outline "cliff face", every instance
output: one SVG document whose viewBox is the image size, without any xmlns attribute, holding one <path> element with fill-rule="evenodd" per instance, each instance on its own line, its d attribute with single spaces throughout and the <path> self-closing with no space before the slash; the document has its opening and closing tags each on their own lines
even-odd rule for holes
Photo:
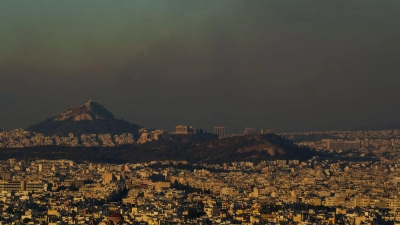
<svg viewBox="0 0 400 225">
<path fill-rule="evenodd" d="M 103 134 L 108 133 L 113 134 L 132 133 L 137 139 L 139 135 L 138 131 L 143 127 L 139 125 L 128 123 L 127 121 L 116 119 L 113 114 L 100 104 L 90 101 L 80 105 L 70 107 L 59 115 L 49 118 L 35 125 L 28 127 L 26 130 L 41 133 L 48 136 L 55 135 L 67 135 L 72 132 L 74 135 L 89 134 Z"/>
<path fill-rule="evenodd" d="M 167 132 L 162 130 L 157 130 L 151 131 L 143 130 L 137 142 L 137 143 L 142 144 L 155 141 L 162 140 L 171 140 Z"/>
</svg>

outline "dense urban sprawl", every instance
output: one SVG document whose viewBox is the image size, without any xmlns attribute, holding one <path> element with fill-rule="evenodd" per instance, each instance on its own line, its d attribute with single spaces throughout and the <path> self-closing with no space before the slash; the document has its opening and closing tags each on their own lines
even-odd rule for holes
<svg viewBox="0 0 400 225">
<path fill-rule="evenodd" d="M 315 147 L 318 151 L 332 153 L 316 157 L 306 161 L 292 160 L 273 160 L 256 163 L 250 162 L 235 162 L 220 164 L 191 164 L 185 161 L 154 161 L 146 163 L 116 165 L 95 163 L 78 163 L 68 160 L 21 160 L 11 159 L 0 162 L 0 221 L 4 224 L 112 224 L 115 219 L 121 217 L 119 224 L 357 224 L 397 224 L 400 219 L 400 194 L 398 186 L 400 181 L 400 167 L 398 131 L 383 131 L 329 133 L 338 139 L 327 139 L 324 135 L 311 141 L 304 141 L 298 144 Z M 346 142 L 359 142 L 359 147 L 351 149 L 334 149 Z M 317 133 L 292 133 L 283 135 L 314 135 Z M 330 141 L 337 143 L 333 149 L 329 149 Z"/>
</svg>

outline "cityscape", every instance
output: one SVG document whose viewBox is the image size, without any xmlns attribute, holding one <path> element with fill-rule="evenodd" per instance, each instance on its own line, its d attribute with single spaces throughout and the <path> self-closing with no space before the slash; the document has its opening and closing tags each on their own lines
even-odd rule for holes
<svg viewBox="0 0 400 225">
<path fill-rule="evenodd" d="M 400 93 L 400 0 L 394 0 L 332 0 L 170 0 L 86 1 L 0 0 L 0 225 L 400 225 L 400 105 L 396 100 Z"/>
<path fill-rule="evenodd" d="M 79 136 L 75 136 L 72 132 L 67 136 L 60 136 L 56 135 L 50 136 L 46 136 L 40 133 L 32 132 L 21 129 L 9 130 L 3 129 L 0 133 L 0 148 L 18 148 L 38 146 L 64 145 L 74 147 L 80 146 L 89 147 L 100 146 L 105 147 L 109 147 L 136 143 L 141 144 L 159 140 L 160 139 L 164 139 L 168 136 L 175 135 L 187 135 L 199 133 L 199 130 L 195 131 L 192 126 L 177 125 L 174 132 L 168 132 L 163 130 L 147 129 L 146 128 L 139 130 L 140 136 L 136 141 L 133 133 L 113 134 L 108 133 L 104 134 L 83 134 Z M 224 138 L 243 135 L 257 134 L 258 132 L 254 128 L 250 127 L 245 128 L 243 134 L 225 134 L 225 127 L 219 126 L 214 128 L 215 138 Z M 273 133 L 273 129 L 261 129 L 260 134 L 266 134 Z"/>
<path fill-rule="evenodd" d="M 397 224 L 400 219 L 400 199 L 398 188 L 400 178 L 400 130 L 384 130 L 380 131 L 289 132 L 278 134 L 293 141 L 298 145 L 310 147 L 325 154 L 305 161 L 297 160 L 274 160 L 257 162 L 243 161 L 219 164 L 194 164 L 187 161 L 152 161 L 144 163 L 109 164 L 99 163 L 79 163 L 65 159 L 54 160 L 36 159 L 8 159 L 1 162 L 0 175 L 1 179 L 0 186 L 3 213 L 0 217 L 3 223 L 18 224 L 110 224 L 113 220 L 117 224 L 358 224 Z M 30 133 L 20 129 L 12 131 L 3 131 L 2 140 L 15 140 L 22 137 L 27 138 Z M 187 135 L 196 131 L 193 127 L 178 125 L 173 135 Z M 115 140 L 122 140 L 124 144 L 140 143 L 133 139 L 133 134 L 115 135 Z M 266 132 L 272 132 L 271 128 L 258 131 L 248 126 L 241 135 L 251 136 Z M 46 138 L 37 134 L 31 137 L 32 146 L 46 144 Z M 59 138 L 67 145 L 73 146 L 79 142 L 71 135 L 67 141 L 67 137 Z M 216 126 L 213 131 L 221 138 L 225 138 L 225 126 Z M 97 135 L 100 141 L 111 135 Z M 161 133 L 166 131 L 151 131 Z M 21 143 L 27 143 L 20 138 Z"/>
</svg>

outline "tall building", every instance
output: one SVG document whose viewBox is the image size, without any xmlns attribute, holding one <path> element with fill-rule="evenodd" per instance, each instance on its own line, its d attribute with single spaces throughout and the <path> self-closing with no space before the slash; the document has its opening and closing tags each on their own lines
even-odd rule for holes
<svg viewBox="0 0 400 225">
<path fill-rule="evenodd" d="M 219 138 L 224 138 L 225 136 L 225 127 L 221 126 L 215 126 L 214 129 L 214 134 L 217 134 Z"/>
<path fill-rule="evenodd" d="M 109 184 L 111 183 L 111 181 L 115 180 L 114 174 L 112 173 L 104 173 L 103 175 L 103 179 L 104 183 Z"/>
<path fill-rule="evenodd" d="M 248 135 L 255 134 L 257 133 L 256 129 L 252 127 L 246 127 L 244 131 L 244 135 Z"/>
</svg>

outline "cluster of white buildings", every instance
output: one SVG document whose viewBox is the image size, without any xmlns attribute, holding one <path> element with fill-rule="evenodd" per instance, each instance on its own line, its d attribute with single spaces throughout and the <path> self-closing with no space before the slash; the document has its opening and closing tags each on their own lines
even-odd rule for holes
<svg viewBox="0 0 400 225">
<path fill-rule="evenodd" d="M 84 134 L 77 136 L 71 133 L 67 136 L 60 136 L 56 135 L 50 136 L 44 136 L 43 134 L 26 131 L 22 129 L 17 129 L 13 130 L 4 130 L 0 132 L 0 148 L 18 148 L 38 146 L 54 145 L 73 146 L 71 147 L 82 146 L 88 147 L 97 146 L 110 147 L 118 145 L 131 144 L 135 143 L 134 136 L 132 133 L 124 133 L 119 135 L 105 134 Z"/>
</svg>

